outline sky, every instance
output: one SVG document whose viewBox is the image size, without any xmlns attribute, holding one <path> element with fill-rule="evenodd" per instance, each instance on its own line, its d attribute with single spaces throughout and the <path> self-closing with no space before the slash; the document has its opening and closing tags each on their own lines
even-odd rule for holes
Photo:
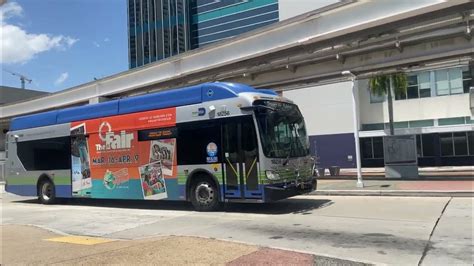
<svg viewBox="0 0 474 266">
<path fill-rule="evenodd" d="M 26 88 L 50 92 L 54 92 L 75 86 L 124 71 L 128 70 L 127 21 L 127 9 L 126 0 L 14 0 L 8 0 L 0 9 L 1 32 L 0 30 L 1 45 L 0 54 L 2 71 L 0 81 L 1 86 L 21 87 L 20 79 L 6 71 L 19 73 L 33 80 L 30 84 L 26 84 Z"/>
</svg>

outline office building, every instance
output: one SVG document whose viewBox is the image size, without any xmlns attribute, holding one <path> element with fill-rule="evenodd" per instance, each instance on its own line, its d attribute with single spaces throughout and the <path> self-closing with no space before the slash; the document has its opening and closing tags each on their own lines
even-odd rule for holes
<svg viewBox="0 0 474 266">
<path fill-rule="evenodd" d="M 188 50 L 190 46 L 189 33 L 189 6 L 187 0 L 128 0 L 128 26 L 129 48 L 129 67 L 134 68 L 140 66 L 175 55 L 182 53 Z"/>
<path fill-rule="evenodd" d="M 405 72 L 408 79 L 408 86 L 406 94 L 394 96 L 393 102 L 395 135 L 416 135 L 418 162 L 419 167 L 448 166 L 461 166 L 474 165 L 474 133 L 472 129 L 474 123 L 469 105 L 469 88 L 474 86 L 474 72 L 473 61 L 469 59 L 458 59 L 439 63 L 423 67 L 415 67 Z M 283 92 L 283 96 L 293 99 L 301 108 L 307 124 L 312 153 L 318 160 L 321 167 L 339 166 L 345 168 L 352 168 L 356 166 L 352 102 L 352 89 L 351 82 L 341 82 L 327 85 L 302 87 Z M 362 79 L 356 82 L 358 95 L 360 150 L 362 167 L 384 167 L 384 154 L 383 137 L 389 134 L 388 100 L 386 96 L 378 96 L 370 93 L 368 79 Z"/>
<path fill-rule="evenodd" d="M 234 37 L 235 36 L 279 21 L 278 0 L 223 0 L 219 1 L 211 0 L 191 0 L 191 48 L 196 48 L 219 41 Z"/>
<path fill-rule="evenodd" d="M 278 0 L 153 0 L 128 0 L 128 23 L 129 45 L 129 67 L 133 68 L 172 56 L 222 40 L 271 24 L 279 21 Z"/>
</svg>

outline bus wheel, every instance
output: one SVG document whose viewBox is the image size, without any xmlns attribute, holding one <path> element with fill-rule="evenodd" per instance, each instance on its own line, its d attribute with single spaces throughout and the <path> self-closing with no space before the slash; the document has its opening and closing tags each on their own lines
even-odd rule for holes
<svg viewBox="0 0 474 266">
<path fill-rule="evenodd" d="M 54 185 L 49 179 L 45 179 L 39 184 L 38 191 L 38 195 L 39 201 L 43 204 L 51 204 L 55 202 L 56 198 L 55 193 L 55 189 Z"/>
<path fill-rule="evenodd" d="M 219 207 L 218 191 L 216 185 L 211 181 L 207 178 L 200 179 L 192 185 L 191 196 L 191 202 L 197 211 L 213 211 L 218 209 Z"/>
</svg>

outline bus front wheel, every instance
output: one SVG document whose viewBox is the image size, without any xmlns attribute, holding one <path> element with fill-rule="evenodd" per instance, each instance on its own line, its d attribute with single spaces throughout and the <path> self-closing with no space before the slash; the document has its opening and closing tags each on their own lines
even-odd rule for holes
<svg viewBox="0 0 474 266">
<path fill-rule="evenodd" d="M 213 211 L 219 209 L 220 204 L 219 203 L 217 186 L 208 178 L 203 178 L 195 182 L 192 187 L 190 196 L 192 204 L 197 211 Z"/>
<path fill-rule="evenodd" d="M 56 198 L 55 193 L 55 189 L 54 185 L 51 180 L 47 179 L 45 179 L 39 184 L 38 189 L 38 195 L 39 201 L 43 204 L 51 204 L 55 202 Z"/>
</svg>

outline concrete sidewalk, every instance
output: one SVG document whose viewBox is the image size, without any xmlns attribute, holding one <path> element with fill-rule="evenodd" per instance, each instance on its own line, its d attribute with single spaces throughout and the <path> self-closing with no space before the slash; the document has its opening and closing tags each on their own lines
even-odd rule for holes
<svg viewBox="0 0 474 266">
<path fill-rule="evenodd" d="M 474 196 L 474 180 L 404 180 L 398 179 L 376 180 L 368 179 L 363 181 L 364 187 L 359 189 L 356 185 L 356 179 L 334 179 L 324 179 L 318 180 L 318 186 L 317 191 L 313 192 L 314 195 L 352 195 L 377 196 L 381 195 L 386 196 L 454 196 L 470 197 Z"/>
<path fill-rule="evenodd" d="M 418 167 L 419 177 L 414 179 L 447 179 L 474 180 L 474 166 L 444 166 L 442 167 Z M 385 167 L 379 167 L 377 168 L 362 168 L 362 174 L 365 178 L 370 179 L 376 179 L 385 178 Z M 331 176 L 328 168 L 326 168 L 325 173 L 323 178 L 349 178 L 355 178 L 357 174 L 357 169 L 353 168 L 344 168 L 340 169 L 339 176 L 335 177 Z"/>
<path fill-rule="evenodd" d="M 363 263 L 297 252 L 205 238 L 177 236 L 156 237 L 134 240 L 99 238 L 100 237 L 66 235 L 31 226 L 17 225 L 3 225 L 0 230 L 2 239 L 1 244 L 2 251 L 0 255 L 0 263 L 8 265 L 12 264 L 29 265 L 45 264 L 50 265 L 95 265 L 99 264 L 130 265 L 137 265 L 141 264 L 150 265 L 368 265 Z"/>
</svg>

